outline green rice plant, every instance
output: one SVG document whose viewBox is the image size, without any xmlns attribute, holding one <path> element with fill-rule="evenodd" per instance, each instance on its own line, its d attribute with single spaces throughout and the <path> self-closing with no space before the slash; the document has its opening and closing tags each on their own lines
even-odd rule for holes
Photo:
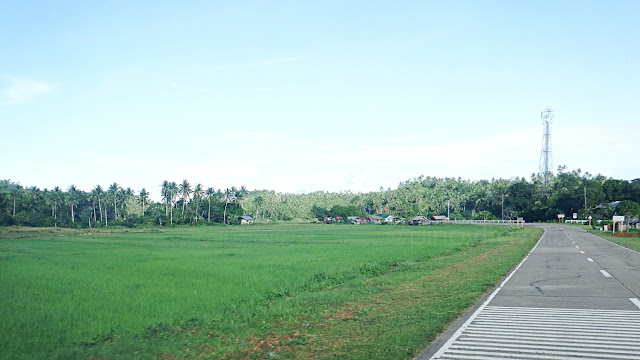
<svg viewBox="0 0 640 360">
<path fill-rule="evenodd" d="M 133 358 L 156 358 L 166 353 L 179 358 L 201 357 L 203 348 L 210 346 L 209 357 L 244 357 L 261 352 L 241 346 L 251 338 L 282 330 L 300 317 L 316 317 L 347 302 L 357 302 L 381 290 L 364 285 L 375 279 L 391 278 L 442 268 L 436 260 L 476 247 L 482 252 L 504 245 L 505 238 L 525 249 L 532 245 L 528 235 L 519 240 L 514 234 L 529 234 L 534 228 L 518 232 L 506 227 L 460 226 L 421 227 L 301 225 L 239 227 L 189 227 L 158 231 L 76 233 L 12 238 L 5 231 L 0 246 L 0 359 Z M 312 346 L 313 342 L 294 336 L 284 342 L 301 347 Z M 486 289 L 497 278 L 481 279 L 479 289 Z M 369 316 L 369 310 L 359 309 L 356 316 Z M 500 269 L 513 266 L 509 262 Z"/>
</svg>

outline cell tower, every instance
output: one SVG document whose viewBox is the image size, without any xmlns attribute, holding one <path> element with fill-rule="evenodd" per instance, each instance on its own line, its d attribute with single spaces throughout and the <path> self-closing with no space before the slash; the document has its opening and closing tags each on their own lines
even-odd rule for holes
<svg viewBox="0 0 640 360">
<path fill-rule="evenodd" d="M 553 175 L 553 170 L 551 146 L 551 139 L 550 126 L 554 117 L 554 112 L 552 109 L 546 108 L 541 113 L 542 122 L 544 127 L 544 131 L 541 154 L 540 161 L 540 174 L 542 178 L 543 186 L 543 190 L 546 190 L 550 182 Z"/>
</svg>

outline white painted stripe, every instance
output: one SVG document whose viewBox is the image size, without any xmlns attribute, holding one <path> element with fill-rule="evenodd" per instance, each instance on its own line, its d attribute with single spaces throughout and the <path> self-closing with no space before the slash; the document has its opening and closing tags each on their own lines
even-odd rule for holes
<svg viewBox="0 0 640 360">
<path fill-rule="evenodd" d="M 537 350 L 540 349 L 565 351 L 582 351 L 586 353 L 601 353 L 622 354 L 626 354 L 638 352 L 640 354 L 640 347 L 624 346 L 615 346 L 617 347 L 579 344 L 572 345 L 571 343 L 559 343 L 559 345 L 555 345 L 551 342 L 511 341 L 509 343 L 493 340 L 490 345 L 486 342 L 470 341 L 464 340 L 459 342 L 454 346 L 483 348 L 484 347 L 498 348 L 507 347 L 510 349 L 521 349 L 525 351 Z"/>
<path fill-rule="evenodd" d="M 570 330 L 579 331 L 585 327 L 585 324 L 559 325 L 552 323 L 546 324 L 543 322 L 527 324 L 523 327 L 517 326 L 523 323 L 522 321 L 502 321 L 497 320 L 493 321 L 477 321 L 478 326 L 485 326 L 491 328 L 501 327 L 506 328 L 513 325 L 513 328 L 519 328 L 532 329 L 537 328 L 541 329 Z M 621 326 L 594 324 L 591 328 L 598 331 L 611 330 L 617 330 L 621 329 L 627 331 L 640 334 L 637 323 L 636 325 Z M 585 329 L 584 331 L 590 331 Z"/>
<path fill-rule="evenodd" d="M 587 259 L 589 262 L 593 262 L 595 261 L 591 258 L 587 258 Z"/>
<path fill-rule="evenodd" d="M 582 254 L 586 253 L 584 251 L 580 251 L 581 255 Z"/>
<path fill-rule="evenodd" d="M 537 359 L 560 360 L 565 360 L 569 359 L 566 355 L 576 355 L 574 354 L 562 354 L 560 353 L 551 355 L 551 353 L 543 351 L 539 352 L 539 354 L 546 354 L 544 355 L 526 354 L 512 353 L 506 354 L 502 352 L 490 352 L 488 351 L 480 353 L 483 355 L 492 355 L 491 359 L 498 359 L 501 357 L 506 358 L 517 359 Z M 478 351 L 473 351 L 457 350 L 457 349 L 452 351 L 455 355 L 448 357 L 442 359 L 457 359 L 462 358 L 457 354 L 468 355 L 478 354 Z M 637 360 L 637 357 L 633 356 L 616 355 L 607 356 L 606 360 L 607 359 L 620 359 Z M 553 356 L 555 355 L 563 355 L 565 356 Z"/>
<path fill-rule="evenodd" d="M 521 317 L 517 318 L 513 317 L 499 317 L 495 316 L 493 317 L 478 317 L 476 323 L 480 325 L 485 324 L 491 325 L 491 323 L 499 324 L 508 323 L 521 323 L 525 321 L 529 324 L 545 324 L 554 325 L 556 324 L 570 326 L 580 326 L 586 324 L 596 324 L 600 326 L 611 326 L 618 327 L 616 326 L 626 325 L 634 327 L 640 326 L 640 321 L 632 319 L 626 322 L 613 320 L 599 322 L 597 318 L 577 319 L 573 320 L 564 318 L 555 319 L 548 317 L 544 318 L 530 317 Z"/>
<path fill-rule="evenodd" d="M 640 308 L 640 300 L 637 298 L 629 298 L 630 301 L 639 308 Z"/>
<path fill-rule="evenodd" d="M 514 307 L 486 306 L 487 311 L 493 310 L 497 310 L 503 312 L 515 310 L 522 311 L 523 313 L 538 312 L 558 313 L 577 314 L 595 314 L 600 313 L 609 315 L 615 313 L 625 315 L 638 316 L 637 311 L 621 310 L 593 309 L 572 309 L 550 308 L 536 308 Z"/>
<path fill-rule="evenodd" d="M 578 245 L 574 246 L 579 249 L 579 246 Z"/>
<path fill-rule="evenodd" d="M 576 339 L 574 335 L 568 336 L 550 335 L 546 336 L 540 335 L 532 335 L 526 337 L 527 340 L 534 341 L 534 340 L 539 341 L 552 340 L 549 342 L 561 342 L 566 339 L 570 339 L 570 343 L 574 343 L 578 344 L 582 343 L 589 344 L 594 344 L 594 340 L 598 340 L 596 344 L 619 345 L 625 346 L 630 343 L 628 338 L 621 339 L 616 336 L 609 337 L 589 336 Z M 502 341 L 505 339 L 512 339 L 522 341 L 523 336 L 517 336 L 513 333 L 496 334 L 483 332 L 475 333 L 471 331 L 466 331 L 464 335 L 465 339 L 473 339 L 486 338 L 497 339 L 495 341 Z"/>
<path fill-rule="evenodd" d="M 608 278 L 612 277 L 611 274 L 610 274 L 605 270 L 600 270 L 600 271 L 604 276 Z"/>
<path fill-rule="evenodd" d="M 591 355 L 602 356 L 602 354 L 593 354 L 592 352 L 572 351 L 564 351 L 553 348 L 545 349 L 527 349 L 518 347 L 516 351 L 520 354 L 525 354 L 529 355 L 538 354 L 563 355 L 570 356 L 580 356 Z M 450 347 L 454 350 L 472 349 L 472 351 L 490 351 L 492 352 L 504 350 L 502 348 L 488 345 L 486 346 L 480 346 L 470 347 L 458 345 L 453 345 Z M 615 353 L 606 353 L 606 359 L 630 359 L 637 360 L 640 353 L 636 355 L 632 353 L 627 352 L 626 354 Z M 502 357 L 507 354 L 502 353 Z M 512 356 L 511 352 L 507 355 Z M 488 352 L 484 354 L 489 354 Z M 501 353 L 496 353 L 497 355 Z M 627 355 L 632 354 L 632 356 Z"/>
<path fill-rule="evenodd" d="M 606 340 L 625 341 L 640 342 L 640 335 L 635 335 L 616 332 L 606 332 L 598 331 L 593 333 L 572 331 L 549 331 L 534 329 L 529 330 L 525 329 L 511 329 L 506 328 L 502 329 L 493 329 L 469 327 L 465 332 L 465 334 L 474 334 L 472 335 L 482 334 L 499 336 L 506 335 L 523 336 L 527 338 L 535 337 L 550 338 L 554 339 L 559 338 L 576 339 L 574 338 L 597 340 Z"/>
<path fill-rule="evenodd" d="M 486 306 L 465 329 L 442 355 L 431 359 L 626 359 L 640 359 L 640 311 L 573 309 L 531 308 Z M 640 302 L 637 298 L 628 298 L 635 303 L 640 307 Z"/>
<path fill-rule="evenodd" d="M 448 340 L 430 359 L 438 359 L 458 338 L 462 333 L 473 321 L 497 294 L 513 275 L 525 262 L 537 247 L 545 236 L 547 232 L 545 228 L 543 234 L 541 237 L 531 250 L 525 257 L 516 267 L 505 279 L 499 286 L 487 299 L 465 322 Z"/>
</svg>

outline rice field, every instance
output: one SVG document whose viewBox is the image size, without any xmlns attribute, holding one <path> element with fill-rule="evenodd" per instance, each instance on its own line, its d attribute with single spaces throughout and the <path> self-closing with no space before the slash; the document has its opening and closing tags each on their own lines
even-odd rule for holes
<svg viewBox="0 0 640 360">
<path fill-rule="evenodd" d="M 354 335 L 363 328 L 361 321 L 371 321 L 370 330 L 385 325 L 394 329 L 390 332 L 408 340 L 400 346 L 380 343 L 379 357 L 411 358 L 461 312 L 489 289 L 516 264 L 541 235 L 538 229 L 461 225 L 425 227 L 304 224 L 236 227 L 192 227 L 158 230 L 96 232 L 89 234 L 76 231 L 58 233 L 48 230 L 25 232 L 19 229 L 5 229 L 0 235 L 0 352 L 1 359 L 262 358 L 376 358 L 375 348 L 358 349 L 362 335 Z M 443 317 L 396 319 L 410 304 L 444 312 Z M 408 299 L 395 300 L 382 311 L 376 306 L 396 297 L 404 285 L 420 283 L 438 292 L 419 291 Z M 436 273 L 472 270 L 474 266 L 481 266 L 473 272 L 453 277 L 459 282 L 437 278 Z M 468 269 L 459 269 L 461 264 L 468 264 Z M 382 331 L 379 338 L 390 337 Z"/>
</svg>

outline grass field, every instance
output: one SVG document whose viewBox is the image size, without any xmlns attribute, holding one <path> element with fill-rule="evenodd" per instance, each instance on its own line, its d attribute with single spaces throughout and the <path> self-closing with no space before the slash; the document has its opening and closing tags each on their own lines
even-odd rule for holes
<svg viewBox="0 0 640 360">
<path fill-rule="evenodd" d="M 268 358 L 278 354 L 280 359 L 335 358 L 369 359 L 376 358 L 411 358 L 497 282 L 525 255 L 541 235 L 540 229 L 460 225 L 426 227 L 321 225 L 179 228 L 167 230 L 119 231 L 88 234 L 72 230 L 1 229 L 0 243 L 0 357 L 4 359 L 111 359 Z"/>
<path fill-rule="evenodd" d="M 640 237 L 622 237 L 616 236 L 610 231 L 603 231 L 587 229 L 587 231 L 595 235 L 618 244 L 627 248 L 640 252 Z M 640 233 L 635 228 L 632 233 L 636 234 Z"/>
</svg>

